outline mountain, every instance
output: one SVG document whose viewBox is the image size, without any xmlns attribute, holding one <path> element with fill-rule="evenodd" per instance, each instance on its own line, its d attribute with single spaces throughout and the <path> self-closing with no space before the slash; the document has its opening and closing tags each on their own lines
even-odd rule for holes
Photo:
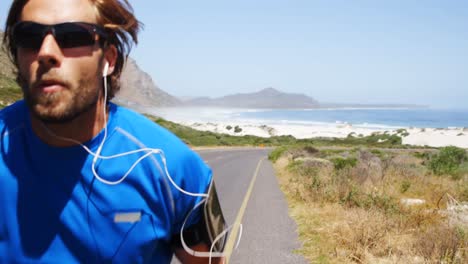
<svg viewBox="0 0 468 264">
<path fill-rule="evenodd" d="M 4 51 L 3 45 L 0 45 L 0 76 L 6 78 L 14 78 L 14 67 L 10 61 L 5 50 Z M 3 43 L 3 36 L 4 36 L 3 32 L 0 32 L 0 44 Z"/>
<path fill-rule="evenodd" d="M 14 66 L 10 61 L 1 43 L 3 43 L 3 34 L 4 33 L 0 32 L 0 109 L 6 106 L 11 104 L 16 101 L 21 99 L 23 95 L 22 94 L 21 90 L 15 81 Z"/>
<path fill-rule="evenodd" d="M 185 105 L 192 106 L 210 106 L 223 107 L 246 108 L 315 108 L 319 107 L 319 103 L 315 99 L 303 94 L 285 93 L 272 88 L 266 88 L 258 92 L 252 93 L 241 93 L 212 99 L 207 97 L 202 97 L 190 100 L 185 102 Z"/>
<path fill-rule="evenodd" d="M 181 104 L 181 101 L 162 90 L 155 85 L 151 77 L 145 72 L 140 69 L 137 64 L 132 58 L 128 58 L 121 75 L 121 88 L 113 100 L 118 103 L 132 107 L 139 107 L 176 106 Z"/>
</svg>

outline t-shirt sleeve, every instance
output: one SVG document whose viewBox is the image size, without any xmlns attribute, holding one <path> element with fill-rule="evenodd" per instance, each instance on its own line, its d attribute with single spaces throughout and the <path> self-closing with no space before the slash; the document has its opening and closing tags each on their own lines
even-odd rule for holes
<svg viewBox="0 0 468 264">
<path fill-rule="evenodd" d="M 187 220 L 184 229 L 196 224 L 201 220 L 203 204 L 193 211 L 192 210 L 198 203 L 204 199 L 198 194 L 206 194 L 210 183 L 212 179 L 212 171 L 204 162 L 198 154 L 190 150 L 178 161 L 179 165 L 174 170 L 175 180 L 184 191 L 191 193 L 191 194 L 184 193 L 173 186 L 173 191 L 175 199 L 175 218 L 172 234 L 180 234 L 183 223 L 187 217 Z"/>
</svg>

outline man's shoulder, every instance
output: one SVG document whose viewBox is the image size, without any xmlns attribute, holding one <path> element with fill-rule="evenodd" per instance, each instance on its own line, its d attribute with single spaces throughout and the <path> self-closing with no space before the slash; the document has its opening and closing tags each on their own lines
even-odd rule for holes
<svg viewBox="0 0 468 264">
<path fill-rule="evenodd" d="M 2 109 L 0 109 L 0 116 L 1 118 L 5 118 L 10 116 L 13 115 L 17 115 L 21 112 L 22 114 L 26 110 L 26 106 L 24 100 L 20 100 L 10 105 L 5 107 Z"/>
<path fill-rule="evenodd" d="M 185 171 L 199 171 L 201 170 L 209 176 L 208 168 L 204 164 L 198 154 L 194 151 L 178 137 L 170 131 L 141 114 L 124 107 L 116 106 L 115 110 L 113 131 L 110 142 L 117 144 L 121 144 L 124 142 L 130 143 L 138 148 L 148 148 L 160 150 L 162 151 L 167 161 L 167 165 L 170 172 L 174 172 L 174 170 Z M 185 173 L 178 172 L 174 175 L 184 175 Z"/>
<path fill-rule="evenodd" d="M 114 128 L 128 137 L 132 137 L 136 140 L 140 141 L 140 144 L 144 145 L 147 147 L 152 147 L 165 148 L 169 146 L 175 148 L 179 147 L 184 148 L 188 147 L 180 139 L 170 131 L 156 123 L 156 122 L 141 114 L 125 107 L 115 105 L 114 124 Z"/>
<path fill-rule="evenodd" d="M 142 114 L 131 109 L 126 107 L 114 104 L 111 104 L 111 110 L 113 113 L 113 117 L 116 118 L 116 124 L 117 126 L 140 125 L 152 126 L 153 121 L 152 123 L 147 117 Z"/>
<path fill-rule="evenodd" d="M 13 128 L 18 126 L 22 124 L 24 124 L 24 119 L 26 111 L 26 106 L 23 100 L 20 100 L 11 105 L 8 106 L 0 110 L 0 126 L 2 130 L 6 127 Z"/>
</svg>

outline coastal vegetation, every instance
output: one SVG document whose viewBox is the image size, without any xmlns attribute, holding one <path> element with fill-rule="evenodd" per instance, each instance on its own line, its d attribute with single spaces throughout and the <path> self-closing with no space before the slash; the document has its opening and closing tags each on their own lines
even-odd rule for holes
<svg viewBox="0 0 468 264">
<path fill-rule="evenodd" d="M 343 148 L 318 148 L 308 145 L 290 147 L 279 147 L 271 152 L 269 158 L 274 162 L 281 188 L 285 194 L 290 208 L 290 214 L 297 222 L 299 235 L 303 245 L 298 251 L 312 263 L 468 263 L 468 163 L 465 149 L 446 147 L 438 150 L 430 149 L 380 149 L 365 147 Z"/>
<path fill-rule="evenodd" d="M 297 139 L 291 136 L 273 136 L 268 138 L 248 135 L 242 136 L 236 136 L 225 134 L 216 133 L 208 131 L 201 131 L 185 126 L 157 117 L 147 115 L 148 118 L 171 131 L 184 140 L 188 145 L 195 146 L 272 146 L 276 147 L 281 146 L 312 145 L 316 147 L 325 147 L 329 146 L 342 147 L 356 147 L 393 148 L 412 148 L 414 147 L 402 144 L 402 135 L 398 133 L 394 134 L 384 133 L 377 133 L 367 136 L 359 136 L 351 134 L 344 138 L 321 138 Z M 237 133 L 243 130 L 238 126 L 228 126 Z M 404 129 L 401 133 L 406 133 Z"/>
<path fill-rule="evenodd" d="M 2 108 L 22 98 L 22 93 L 19 87 L 16 83 L 15 81 L 10 78 L 3 76 L 0 75 L 0 108 Z"/>
<path fill-rule="evenodd" d="M 461 178 L 466 168 L 463 164 L 467 159 L 467 155 L 465 150 L 452 146 L 441 148 L 440 152 L 433 156 L 425 157 L 429 167 L 435 175 L 450 175 L 456 179 Z"/>
<path fill-rule="evenodd" d="M 22 98 L 22 93 L 14 78 L 15 78 L 14 73 L 13 66 L 9 60 L 1 45 L 0 46 L 0 109 Z M 4 33 L 0 32 L 0 39 L 3 39 L 3 34 Z"/>
</svg>

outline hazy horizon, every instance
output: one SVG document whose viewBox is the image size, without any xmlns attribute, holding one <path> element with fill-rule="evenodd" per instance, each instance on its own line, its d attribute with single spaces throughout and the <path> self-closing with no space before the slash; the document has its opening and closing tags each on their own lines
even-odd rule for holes
<svg viewBox="0 0 468 264">
<path fill-rule="evenodd" d="M 136 15 L 146 25 L 140 36 L 140 41 L 130 55 L 161 89 L 175 96 L 201 96 L 218 97 L 238 93 L 253 93 L 270 86 L 284 92 L 305 94 L 321 102 L 364 104 L 408 104 L 427 105 L 437 108 L 467 108 L 468 90 L 468 2 L 459 0 L 449 1 L 389 1 L 385 3 L 367 0 L 356 2 L 347 1 L 267 0 L 248 1 L 244 0 L 225 2 L 211 1 L 132 2 Z M 1 1 L 0 6 L 0 22 L 4 24 L 7 10 L 11 1 Z"/>
<path fill-rule="evenodd" d="M 423 108 L 430 107 L 429 105 L 407 104 L 382 103 L 374 104 L 371 103 L 365 104 L 349 102 L 348 103 L 334 102 L 317 101 L 319 104 L 319 109 L 324 107 L 329 108 L 337 107 L 342 108 L 342 107 L 359 108 L 362 106 L 362 108 L 371 108 L 375 106 L 379 108 L 384 107 L 394 108 L 401 107 L 416 107 Z M 202 95 L 196 96 L 175 96 L 180 100 L 187 102 L 194 99 L 208 98 L 211 99 L 220 99 L 227 96 L 252 94 L 253 95 L 264 90 L 269 89 L 274 89 L 282 93 L 286 93 L 286 92 L 277 89 L 273 87 L 269 87 L 259 90 L 246 93 L 241 93 L 229 94 L 218 96 L 206 96 Z M 194 105 L 192 106 L 205 107 L 213 107 L 213 105 Z M 304 95 L 309 97 L 315 100 L 315 97 L 300 93 L 294 93 L 296 94 Z M 294 94 L 292 93 L 287 93 L 288 94 Z M 230 108 L 229 106 L 225 108 Z M 187 105 L 190 107 L 191 105 Z"/>
</svg>

